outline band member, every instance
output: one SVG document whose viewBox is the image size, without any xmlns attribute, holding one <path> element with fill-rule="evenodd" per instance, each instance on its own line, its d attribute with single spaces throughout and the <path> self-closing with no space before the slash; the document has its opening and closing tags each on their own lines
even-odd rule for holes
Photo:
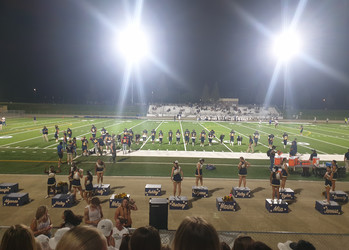
<svg viewBox="0 0 349 250">
<path fill-rule="evenodd" d="M 128 142 L 128 138 L 127 134 L 123 136 L 122 140 L 123 154 L 127 154 L 127 148 Z"/>
<path fill-rule="evenodd" d="M 223 144 L 225 135 L 223 134 L 221 134 L 220 137 L 220 143 Z"/>
<path fill-rule="evenodd" d="M 249 143 L 247 151 L 248 152 L 252 151 L 250 152 L 254 153 L 253 141 L 252 136 L 249 136 Z"/>
<path fill-rule="evenodd" d="M 67 157 L 67 163 L 68 165 L 72 165 L 73 159 L 73 144 L 71 140 L 70 140 L 66 147 Z"/>
<path fill-rule="evenodd" d="M 203 147 L 204 147 L 206 136 L 206 134 L 204 130 L 203 129 L 200 135 L 200 146 Z"/>
<path fill-rule="evenodd" d="M 323 201 L 328 203 L 330 203 L 330 192 L 332 185 L 333 174 L 331 170 L 331 166 L 329 166 L 328 165 L 327 170 L 324 176 L 325 181 L 326 197 L 328 199 Z"/>
<path fill-rule="evenodd" d="M 151 136 L 152 144 L 154 144 L 155 140 L 156 132 L 154 128 L 151 132 Z"/>
<path fill-rule="evenodd" d="M 62 163 L 63 153 L 63 145 L 61 144 L 63 144 L 61 141 L 57 147 L 57 153 L 59 158 L 58 163 L 58 167 L 60 167 Z"/>
<path fill-rule="evenodd" d="M 275 165 L 272 172 L 271 173 L 270 177 L 270 181 L 272 188 L 272 201 L 274 201 L 276 195 L 278 201 L 280 198 L 279 187 L 280 187 L 281 169 L 276 165 Z"/>
<path fill-rule="evenodd" d="M 116 144 L 115 139 L 112 139 L 110 149 L 111 149 L 112 159 L 113 163 L 116 163 Z"/>
<path fill-rule="evenodd" d="M 209 146 L 212 146 L 212 141 L 214 137 L 214 135 L 210 132 L 209 131 L 208 138 L 209 142 Z"/>
<path fill-rule="evenodd" d="M 176 196 L 177 186 L 178 188 L 178 196 L 181 196 L 181 183 L 183 179 L 183 172 L 180 166 L 179 165 L 178 160 L 174 161 L 174 164 L 172 168 L 171 177 L 172 182 L 173 181 L 174 194 L 175 198 Z"/>
<path fill-rule="evenodd" d="M 163 133 L 161 129 L 159 132 L 158 140 L 159 138 L 159 144 L 162 144 L 163 140 Z"/>
<path fill-rule="evenodd" d="M 243 137 L 239 135 L 238 134 L 237 140 L 238 146 L 241 146 L 242 145 L 242 141 Z"/>
<path fill-rule="evenodd" d="M 107 131 L 104 139 L 106 147 L 107 153 L 110 149 L 111 141 L 112 141 L 112 137 Z"/>
<path fill-rule="evenodd" d="M 197 164 L 196 167 L 195 175 L 196 177 L 196 185 L 197 187 L 200 179 L 200 183 L 202 187 L 203 185 L 203 176 L 202 172 L 203 164 L 205 160 L 201 158 Z"/>
<path fill-rule="evenodd" d="M 233 130 L 231 130 L 230 135 L 230 143 L 233 147 L 234 143 L 235 131 Z"/>
<path fill-rule="evenodd" d="M 103 154 L 103 152 L 104 142 L 102 134 L 98 140 L 98 151 L 100 156 L 104 155 Z"/>
<path fill-rule="evenodd" d="M 42 130 L 43 138 L 45 142 L 46 142 L 50 141 L 48 139 L 48 130 L 46 126 L 44 126 Z"/>
<path fill-rule="evenodd" d="M 67 146 L 68 140 L 66 131 L 63 131 L 63 150 L 65 150 Z"/>
<path fill-rule="evenodd" d="M 304 130 L 303 125 L 301 125 L 300 128 L 300 134 L 302 137 L 303 133 L 303 128 Z"/>
<path fill-rule="evenodd" d="M 98 159 L 95 165 L 95 172 L 97 176 L 97 184 L 100 188 L 103 184 L 103 180 L 104 172 L 106 167 L 104 162 L 100 159 Z"/>
<path fill-rule="evenodd" d="M 131 142 L 133 142 L 134 134 L 133 130 L 130 128 L 128 132 L 129 134 L 130 143 Z"/>
<path fill-rule="evenodd" d="M 284 131 L 283 138 L 284 150 L 286 148 L 288 139 L 288 134 L 285 132 Z"/>
<path fill-rule="evenodd" d="M 168 133 L 169 146 L 171 143 L 172 145 L 173 134 L 172 130 L 171 129 Z"/>
<path fill-rule="evenodd" d="M 103 126 L 101 130 L 102 131 L 100 131 L 103 138 L 104 139 L 106 135 L 107 132 L 105 128 Z"/>
<path fill-rule="evenodd" d="M 72 136 L 72 131 L 69 127 L 67 130 L 68 141 L 71 140 Z"/>
<path fill-rule="evenodd" d="M 94 125 L 92 125 L 91 130 L 92 138 L 95 138 L 96 137 L 97 129 Z"/>
<path fill-rule="evenodd" d="M 55 176 L 56 174 L 61 172 L 61 169 L 55 170 L 54 166 L 50 166 L 48 171 L 45 167 L 44 173 L 48 174 L 47 187 L 47 196 L 44 198 L 49 198 L 51 189 L 53 193 L 53 196 L 55 196 L 56 192 L 56 181 Z"/>
<path fill-rule="evenodd" d="M 176 134 L 176 144 L 179 144 L 180 142 L 180 138 L 181 134 L 179 130 L 180 129 L 177 129 Z"/>
<path fill-rule="evenodd" d="M 241 183 L 243 183 L 244 188 L 246 188 L 246 183 L 247 169 L 250 165 L 250 163 L 246 161 L 245 160 L 243 157 L 240 157 L 240 161 L 238 165 L 239 179 L 239 187 L 241 187 Z"/>
<path fill-rule="evenodd" d="M 95 137 L 91 137 L 90 139 L 94 146 L 94 150 L 96 155 L 97 155 L 99 150 L 98 145 L 98 139 Z"/>
<path fill-rule="evenodd" d="M 136 134 L 135 137 L 136 141 L 136 145 L 139 145 L 141 135 L 140 137 L 140 134 Z"/>
<path fill-rule="evenodd" d="M 287 158 L 283 158 L 281 169 L 282 173 L 281 171 L 281 191 L 284 191 L 285 189 L 285 185 L 287 178 L 289 174 L 288 169 Z"/>
<path fill-rule="evenodd" d="M 59 129 L 58 125 L 55 125 L 55 132 L 54 136 L 56 140 L 56 142 L 58 142 L 59 136 Z"/>
<path fill-rule="evenodd" d="M 190 132 L 187 128 L 186 131 L 184 133 L 185 140 L 185 144 L 188 145 L 189 141 Z"/>
<path fill-rule="evenodd" d="M 77 155 L 77 144 L 76 137 L 74 137 L 72 141 L 73 150 L 74 154 L 74 157 L 78 156 Z"/>
<path fill-rule="evenodd" d="M 259 138 L 260 138 L 259 132 L 257 131 L 256 130 L 253 136 L 254 144 L 254 146 L 257 146 Z"/>
<path fill-rule="evenodd" d="M 142 136 L 143 142 L 144 144 L 146 141 L 148 131 L 145 129 L 144 128 Z"/>
<path fill-rule="evenodd" d="M 336 184 L 335 184 L 338 177 L 338 169 L 337 162 L 336 160 L 332 160 L 331 165 L 331 171 L 333 174 L 331 182 L 332 182 L 332 191 L 335 191 Z"/>
<path fill-rule="evenodd" d="M 196 132 L 194 128 L 191 134 L 192 144 L 192 146 L 195 146 L 196 134 Z"/>
<path fill-rule="evenodd" d="M 272 134 L 271 133 L 268 137 L 268 142 L 269 148 L 272 148 L 274 139 L 274 135 Z"/>
<path fill-rule="evenodd" d="M 279 121 L 275 119 L 274 123 L 275 125 L 275 127 L 276 129 L 279 123 L 277 122 Z"/>
<path fill-rule="evenodd" d="M 118 134 L 117 137 L 117 144 L 120 145 L 121 143 L 121 134 Z M 145 142 L 144 140 L 143 142 Z"/>
<path fill-rule="evenodd" d="M 93 190 L 93 177 L 91 172 L 89 171 L 87 171 L 87 176 L 85 177 L 85 181 L 84 183 L 85 187 L 85 191 L 84 193 L 85 199 L 88 204 L 90 204 L 90 202 L 92 198 L 93 194 L 92 196 Z"/>
</svg>

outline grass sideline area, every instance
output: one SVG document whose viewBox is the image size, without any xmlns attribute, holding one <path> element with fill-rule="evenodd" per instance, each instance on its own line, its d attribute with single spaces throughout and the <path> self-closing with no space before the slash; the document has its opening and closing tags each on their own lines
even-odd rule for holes
<svg viewBox="0 0 349 250">
<path fill-rule="evenodd" d="M 57 155 L 56 148 L 58 144 L 53 137 L 55 124 L 60 127 L 60 137 L 69 126 L 78 140 L 78 147 L 77 154 L 81 155 L 81 145 L 80 138 L 86 135 L 88 139 L 91 135 L 90 130 L 93 123 L 99 131 L 103 126 L 111 133 L 120 134 L 126 128 L 132 128 L 135 134 L 141 134 L 144 129 L 148 130 L 148 137 L 152 128 L 157 130 L 157 136 L 160 129 L 164 132 L 164 141 L 161 146 L 157 140 L 152 144 L 149 136 L 146 142 L 132 145 L 132 151 L 158 150 L 163 151 L 172 150 L 184 155 L 186 151 L 194 152 L 199 151 L 204 152 L 246 152 L 248 139 L 256 130 L 260 133 L 260 141 L 254 152 L 267 153 L 267 136 L 272 132 L 275 136 L 275 146 L 286 153 L 289 151 L 290 145 L 284 150 L 282 144 L 282 133 L 287 132 L 291 140 L 297 137 L 298 145 L 298 152 L 305 155 L 310 153 L 313 148 L 317 149 L 318 153 L 333 154 L 344 154 L 349 147 L 349 127 L 339 124 L 319 124 L 303 123 L 304 129 L 303 136 L 299 135 L 300 123 L 280 123 L 277 128 L 266 123 L 242 123 L 224 122 L 149 120 L 105 119 L 59 118 L 39 118 L 35 124 L 30 118 L 8 118 L 7 125 L 0 133 L 0 173 L 9 174 L 43 174 L 44 168 L 57 163 Z M 169 176 L 171 170 L 172 162 L 177 159 L 183 168 L 185 176 L 193 176 L 197 158 L 179 157 L 147 157 L 123 156 L 119 152 L 116 165 L 108 164 L 105 175 L 115 176 Z M 178 128 L 182 134 L 187 127 L 191 132 L 194 128 L 198 134 L 203 130 L 207 131 L 214 129 L 217 136 L 225 134 L 224 144 L 220 144 L 216 139 L 211 147 L 206 140 L 205 147 L 200 147 L 198 139 L 195 146 L 183 144 L 183 136 L 180 144 L 168 145 L 167 132 L 171 129 L 174 133 Z M 206 164 L 214 164 L 217 169 L 213 171 L 205 171 L 205 177 L 224 178 L 237 178 L 237 169 L 238 159 L 217 159 L 207 159 Z M 248 178 L 255 179 L 269 178 L 269 160 L 258 160 L 248 159 L 252 165 L 250 169 Z M 80 167 L 86 170 L 93 169 L 96 157 L 80 157 L 76 159 Z M 241 146 L 229 145 L 229 133 L 233 129 L 244 138 Z M 40 131 L 45 124 L 49 130 L 49 142 L 44 142 Z M 290 175 L 289 179 L 295 180 L 304 178 L 298 172 Z M 68 166 L 64 164 L 62 174 L 68 174 Z M 103 156 L 103 160 L 110 163 L 110 157 Z M 318 177 L 309 177 L 308 180 L 322 180 Z M 88 148 L 92 148 L 91 141 Z M 339 162 L 340 167 L 344 162 Z M 344 180 L 349 180 L 347 176 Z"/>
</svg>

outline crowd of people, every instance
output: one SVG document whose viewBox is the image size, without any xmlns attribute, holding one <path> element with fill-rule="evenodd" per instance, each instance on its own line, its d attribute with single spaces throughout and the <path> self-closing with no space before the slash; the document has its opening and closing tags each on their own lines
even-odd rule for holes
<svg viewBox="0 0 349 250">
<path fill-rule="evenodd" d="M 92 224 L 81 225 L 81 217 L 74 215 L 71 216 L 71 221 L 67 222 L 67 215 L 73 213 L 69 210 L 66 210 L 63 217 L 64 221 L 60 229 L 55 232 L 54 236 L 51 235 L 52 225 L 47 226 L 41 231 L 36 228 L 28 227 L 22 224 L 14 225 L 8 228 L 4 234 L 0 246 L 0 250 L 65 250 L 69 249 L 84 250 L 172 250 L 223 250 L 227 249 L 238 250 L 270 250 L 273 248 L 262 242 L 254 240 L 251 236 L 241 235 L 235 239 L 232 247 L 220 239 L 218 234 L 214 226 L 201 217 L 186 217 L 181 223 L 177 229 L 171 244 L 162 244 L 160 235 L 158 230 L 151 226 L 143 226 L 138 228 L 131 233 L 119 219 L 115 220 L 115 227 L 110 219 L 100 219 L 97 224 Z M 277 247 L 281 250 L 297 249 L 312 250 L 316 248 L 309 242 L 302 240 L 296 242 L 288 241 L 284 243 L 278 243 Z M 42 221 L 49 221 L 49 217 L 47 211 L 41 210 L 45 212 L 39 214 L 43 217 Z M 37 217 L 33 220 L 36 221 Z"/>
</svg>

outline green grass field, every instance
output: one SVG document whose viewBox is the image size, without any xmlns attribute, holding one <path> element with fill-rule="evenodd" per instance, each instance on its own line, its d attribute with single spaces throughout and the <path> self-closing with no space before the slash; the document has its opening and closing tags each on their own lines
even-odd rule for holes
<svg viewBox="0 0 349 250">
<path fill-rule="evenodd" d="M 135 134 L 141 134 L 144 129 L 148 129 L 148 137 L 152 129 L 156 129 L 157 133 L 162 130 L 165 136 L 162 146 L 157 140 L 153 145 L 149 139 L 146 143 L 132 144 L 132 151 L 140 150 L 145 151 L 149 150 L 176 151 L 180 157 L 147 157 L 123 156 L 119 153 L 117 165 L 109 164 L 105 175 L 134 176 L 169 176 L 172 160 L 179 159 L 186 176 L 192 176 L 197 158 L 191 158 L 185 157 L 188 151 L 241 152 L 246 152 L 248 140 L 248 136 L 253 134 L 257 130 L 260 135 L 260 143 L 255 148 L 255 152 L 265 153 L 267 149 L 267 138 L 270 133 L 275 135 L 274 145 L 282 151 L 289 152 L 290 145 L 284 150 L 282 144 L 282 134 L 287 131 L 290 141 L 297 137 L 298 152 L 302 154 L 311 153 L 311 149 L 315 148 L 319 154 L 333 154 L 344 155 L 349 147 L 349 127 L 341 124 L 319 124 L 303 123 L 304 128 L 303 137 L 299 133 L 301 124 L 293 123 L 280 123 L 278 127 L 264 123 L 260 125 L 255 123 L 213 122 L 196 121 L 144 120 L 132 119 L 128 120 L 108 119 L 55 118 L 38 118 L 36 125 L 30 118 L 7 118 L 7 125 L 0 133 L 0 173 L 25 174 L 43 174 L 43 169 L 48 166 L 57 164 L 57 155 L 56 148 L 58 144 L 54 139 L 54 126 L 58 125 L 60 129 L 60 137 L 69 126 L 73 130 L 73 136 L 78 138 L 78 149 L 77 154 L 81 155 L 81 143 L 79 139 L 83 136 L 91 137 L 90 129 L 93 123 L 99 131 L 103 126 L 110 133 L 120 134 L 126 128 L 132 128 Z M 215 130 L 217 136 L 225 134 L 224 144 L 220 144 L 216 139 L 211 147 L 206 139 L 205 147 L 200 147 L 198 138 L 195 146 L 183 144 L 183 136 L 180 145 L 168 144 L 167 134 L 170 129 L 174 132 L 178 129 L 183 133 L 185 129 L 196 130 L 198 135 L 202 130 Z M 229 178 L 237 176 L 237 167 L 238 159 L 217 159 L 208 159 L 207 162 L 216 165 L 217 169 L 213 171 L 206 171 L 205 176 L 210 177 Z M 253 166 L 249 171 L 249 178 L 268 178 L 268 160 L 250 160 Z M 86 169 L 93 169 L 96 157 L 79 157 L 75 160 L 80 163 L 79 167 Z M 230 130 L 235 129 L 236 135 L 243 136 L 242 146 L 232 146 L 228 144 Z M 49 142 L 45 142 L 42 137 L 41 130 L 44 125 L 49 129 Z M 291 174 L 290 179 L 301 179 L 299 173 Z M 68 165 L 64 165 L 62 174 L 67 174 Z M 109 157 L 102 156 L 106 163 L 110 161 Z M 320 180 L 316 176 L 309 179 Z M 92 148 L 91 142 L 88 148 Z"/>
</svg>

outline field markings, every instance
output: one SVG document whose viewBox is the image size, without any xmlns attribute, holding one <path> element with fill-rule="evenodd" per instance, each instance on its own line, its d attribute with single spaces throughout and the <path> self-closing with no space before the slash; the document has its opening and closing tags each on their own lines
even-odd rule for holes
<svg viewBox="0 0 349 250">
<path fill-rule="evenodd" d="M 229 130 L 233 129 L 231 128 L 230 128 L 219 123 L 215 122 L 213 122 L 223 127 L 228 129 Z M 249 136 L 246 135 L 241 133 L 236 130 L 234 131 L 237 132 L 237 133 L 242 135 L 248 139 L 249 139 Z M 258 140 L 258 144 L 259 144 L 267 148 L 269 148 L 269 147 L 259 141 Z M 237 123 L 236 125 L 238 125 Z"/>
<path fill-rule="evenodd" d="M 344 137 L 343 134 L 341 139 L 341 137 L 328 135 L 325 135 L 321 133 L 317 132 L 314 131 L 312 127 L 312 130 L 306 129 L 305 133 L 306 132 L 308 131 L 314 134 L 317 134 L 322 135 L 319 137 L 327 137 L 336 138 L 342 140 L 348 141 L 348 138 L 343 138 Z M 281 127 L 286 127 L 284 128 L 296 130 L 298 129 L 292 127 L 281 125 Z M 326 131 L 332 133 L 338 133 L 336 132 L 330 131 Z M 317 130 L 324 131 L 326 130 L 317 129 Z M 349 135 L 345 135 L 346 137 Z M 315 136 L 317 135 L 313 135 Z"/>
<path fill-rule="evenodd" d="M 313 148 L 303 145 L 299 144 L 296 145 L 302 147 L 312 150 Z M 240 124 L 237 125 L 253 130 L 256 128 L 254 128 L 248 127 Z M 271 134 L 264 131 L 259 129 L 257 130 L 267 135 L 268 135 Z M 322 151 L 318 150 L 317 150 L 320 153 L 327 154 L 329 154 Z M 275 137 L 280 139 L 283 140 L 283 138 L 281 137 L 275 136 Z M 295 134 L 293 133 L 288 133 L 291 134 Z M 276 130 L 273 128 L 272 128 L 272 129 Z"/>
<path fill-rule="evenodd" d="M 303 137 L 310 140 L 313 140 L 318 141 L 323 143 L 328 144 L 339 147 L 343 148 L 348 149 L 348 146 L 344 146 L 340 145 L 325 141 L 311 137 Z M 290 132 L 289 133 L 289 134 L 298 135 L 298 134 Z M 318 150 L 318 152 L 322 152 L 320 151 Z M 272 129 L 276 130 L 273 128 L 272 128 Z M 311 147 L 310 149 L 312 149 Z M 325 154 L 327 154 L 326 152 Z"/>
<path fill-rule="evenodd" d="M 142 146 L 138 149 L 141 150 L 151 137 L 151 135 L 149 136 L 148 137 L 145 142 L 143 142 Z M 155 130 L 156 132 L 158 128 L 162 125 L 164 121 L 160 121 L 162 122 L 155 128 Z M 147 121 L 145 121 L 141 123 L 136 125 L 137 126 L 145 122 Z"/>
<path fill-rule="evenodd" d="M 231 152 L 233 152 L 225 143 L 221 143 Z M 203 128 L 209 132 L 210 132 L 207 128 L 200 123 L 198 123 L 199 125 L 203 127 Z"/>
<path fill-rule="evenodd" d="M 25 124 L 29 124 L 30 127 L 32 125 L 37 126 L 41 126 L 47 124 L 55 123 L 56 121 L 60 121 L 62 120 L 58 118 L 56 119 L 48 119 L 52 122 L 47 123 L 44 121 L 37 123 L 34 124 L 33 121 L 29 122 L 30 121 L 26 122 L 23 122 L 23 123 L 19 121 L 14 123 L 21 123 L 21 125 Z M 10 126 L 12 127 L 8 129 L 10 130 L 14 130 L 20 128 L 26 128 L 26 126 L 22 126 L 14 127 Z"/>
<path fill-rule="evenodd" d="M 187 151 L 186 147 L 186 143 L 184 138 L 184 134 L 182 124 L 180 119 L 179 121 L 181 130 L 182 138 L 184 146 L 185 151 Z"/>
<path fill-rule="evenodd" d="M 2 147 L 14 144 L 23 142 L 39 138 L 40 138 L 44 137 L 41 135 L 39 136 L 38 136 L 30 138 L 23 140 L 10 143 L 2 145 L 1 145 Z M 84 126 L 75 127 L 74 129 L 86 126 L 89 126 L 87 125 L 82 125 Z M 102 121 L 94 124 L 98 124 L 101 123 L 106 121 Z M 54 133 L 49 133 L 51 134 L 47 134 L 50 135 L 54 135 Z"/>
<path fill-rule="evenodd" d="M 34 129 L 28 129 L 24 131 L 18 132 L 13 133 L 13 131 L 10 132 L 13 134 L 2 133 L 4 134 L 14 136 L 12 135 L 16 135 L 26 133 L 33 132 L 38 130 L 40 131 L 42 130 L 42 126 L 45 126 L 45 124 L 43 124 L 43 125 L 35 127 Z M 56 126 L 57 124 L 60 125 L 71 124 L 71 122 L 57 123 L 56 121 Z M 48 127 L 46 126 L 47 128 L 51 128 L 53 129 L 56 127 L 52 126 L 48 126 Z"/>
</svg>

